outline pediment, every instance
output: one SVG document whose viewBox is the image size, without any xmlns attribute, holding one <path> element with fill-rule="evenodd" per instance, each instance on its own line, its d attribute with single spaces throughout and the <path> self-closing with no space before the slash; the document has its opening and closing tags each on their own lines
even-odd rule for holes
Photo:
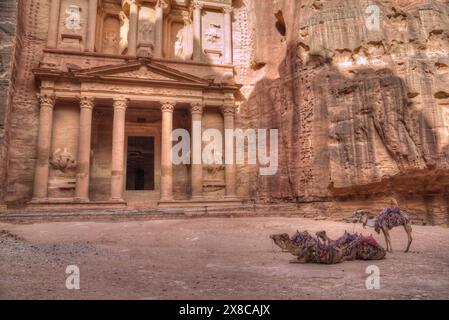
<svg viewBox="0 0 449 320">
<path fill-rule="evenodd" d="M 146 66 L 142 66 L 138 69 L 124 72 L 120 72 L 115 74 L 112 74 L 112 76 L 122 78 L 133 78 L 140 79 L 155 80 L 174 81 L 178 80 L 178 79 L 174 77 L 170 77 L 153 71 L 148 69 Z"/>
<path fill-rule="evenodd" d="M 74 73 L 75 77 L 82 78 L 87 78 L 107 80 L 126 81 L 139 81 L 158 82 L 162 84 L 177 84 L 206 86 L 209 85 L 209 81 L 204 79 L 199 78 L 193 75 L 187 74 L 160 64 L 153 63 L 148 61 L 138 61 L 129 63 L 114 65 L 109 65 L 88 69 L 78 70 Z"/>
</svg>

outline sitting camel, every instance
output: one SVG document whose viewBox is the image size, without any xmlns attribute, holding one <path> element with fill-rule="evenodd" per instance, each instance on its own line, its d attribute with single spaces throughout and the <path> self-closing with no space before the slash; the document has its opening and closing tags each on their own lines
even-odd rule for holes
<svg viewBox="0 0 449 320">
<path fill-rule="evenodd" d="M 289 252 L 298 258 L 294 260 L 290 263 L 302 263 L 335 264 L 343 262 L 343 251 L 335 246 L 324 245 L 317 239 L 311 236 L 307 231 L 303 232 L 298 231 L 291 239 L 288 234 L 283 234 L 271 235 L 270 237 L 280 248 Z"/>
<path fill-rule="evenodd" d="M 375 229 L 375 230 L 379 235 L 381 230 L 384 235 L 386 241 L 387 251 L 393 252 L 389 231 L 394 228 L 399 226 L 403 226 L 407 234 L 408 238 L 408 244 L 405 252 L 409 252 L 410 247 L 413 240 L 412 235 L 412 230 L 411 221 L 408 215 L 400 210 L 396 201 L 393 197 L 391 200 L 392 207 L 383 209 L 379 215 L 375 216 L 369 211 L 362 210 L 358 210 L 354 213 L 354 217 L 358 219 L 358 222 L 364 223 L 363 224 L 364 229 L 367 226 Z"/>
<path fill-rule="evenodd" d="M 326 231 L 321 231 L 316 233 L 317 237 L 329 245 L 333 245 L 343 250 L 344 254 L 344 258 L 346 261 L 359 260 L 381 260 L 385 258 L 386 254 L 386 250 L 379 245 L 376 240 L 372 237 L 367 237 L 362 235 L 356 234 L 352 234 L 345 232 L 345 234 L 336 240 L 333 240 L 328 237 Z"/>
</svg>

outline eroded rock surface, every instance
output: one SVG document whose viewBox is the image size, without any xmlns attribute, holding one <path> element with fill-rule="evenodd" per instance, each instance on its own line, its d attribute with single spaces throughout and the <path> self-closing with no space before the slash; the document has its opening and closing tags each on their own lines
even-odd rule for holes
<svg viewBox="0 0 449 320">
<path fill-rule="evenodd" d="M 278 199 L 297 198 L 303 201 L 323 201 L 330 198 L 362 201 L 365 197 L 382 199 L 384 194 L 394 193 L 408 209 L 428 211 L 434 223 L 447 224 L 446 187 L 448 183 L 449 67 L 449 9 L 447 1 L 375 1 L 380 15 L 379 28 L 372 27 L 372 1 L 278 1 L 254 4 L 254 69 L 252 78 L 243 89 L 247 99 L 240 108 L 240 121 L 243 126 L 275 128 L 280 129 L 280 173 L 275 177 L 255 177 L 250 174 L 246 185 L 250 194 L 260 199 Z M 251 179 L 256 179 L 259 183 L 251 183 Z"/>
</svg>

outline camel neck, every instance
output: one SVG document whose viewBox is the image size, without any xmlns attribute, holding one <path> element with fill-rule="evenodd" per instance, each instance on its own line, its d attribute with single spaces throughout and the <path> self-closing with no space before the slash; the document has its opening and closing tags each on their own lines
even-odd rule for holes
<svg viewBox="0 0 449 320">
<path fill-rule="evenodd" d="M 372 219 L 368 219 L 366 223 L 366 226 L 373 228 L 375 227 L 376 219 L 374 218 Z"/>
</svg>

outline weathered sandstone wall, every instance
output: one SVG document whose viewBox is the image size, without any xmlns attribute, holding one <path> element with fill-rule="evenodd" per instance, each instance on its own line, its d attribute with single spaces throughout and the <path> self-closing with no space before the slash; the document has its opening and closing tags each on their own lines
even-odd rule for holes
<svg viewBox="0 0 449 320">
<path fill-rule="evenodd" d="M 277 200 L 296 199 L 300 202 L 350 200 L 361 204 L 367 199 L 380 199 L 393 193 L 405 207 L 430 212 L 432 223 L 447 224 L 447 205 L 449 125 L 449 7 L 447 1 L 359 1 L 280 0 L 275 1 L 252 1 L 254 38 L 253 72 L 251 81 L 246 82 L 243 90 L 247 99 L 240 108 L 240 122 L 242 126 L 276 128 L 280 129 L 280 173 L 274 177 L 259 177 L 250 173 L 245 184 L 250 195 L 257 199 Z M 366 27 L 367 7 L 375 3 L 380 9 L 380 29 L 371 31 Z M 250 184 L 251 179 L 258 181 Z"/>
<path fill-rule="evenodd" d="M 14 0 L 9 0 L 0 2 L 0 91 L 0 181 L 6 181 L 7 163 L 9 139 L 9 133 L 7 129 L 8 125 L 8 114 L 10 110 L 12 96 L 15 90 L 17 71 L 17 58 L 20 54 L 21 48 L 21 36 L 23 32 L 23 24 L 17 23 L 18 17 L 21 17 L 20 9 L 22 4 L 18 5 L 18 1 Z M 4 183 L 0 183 L 0 203 L 4 202 L 3 201 L 6 188 Z"/>
<path fill-rule="evenodd" d="M 36 85 L 32 69 L 37 67 L 42 57 L 47 37 L 48 23 L 49 1 L 25 0 L 18 0 L 18 7 L 17 30 L 15 39 L 16 45 L 13 65 L 16 66 L 15 73 L 10 82 L 14 85 L 14 90 L 10 92 L 11 96 L 8 110 L 6 114 L 7 119 L 6 125 L 8 153 L 7 160 L 2 163 L 2 167 L 6 169 L 6 179 L 1 184 L 5 189 L 4 201 L 11 204 L 20 204 L 30 200 L 32 193 L 34 168 L 36 156 L 36 145 L 39 109 L 36 94 Z"/>
</svg>

